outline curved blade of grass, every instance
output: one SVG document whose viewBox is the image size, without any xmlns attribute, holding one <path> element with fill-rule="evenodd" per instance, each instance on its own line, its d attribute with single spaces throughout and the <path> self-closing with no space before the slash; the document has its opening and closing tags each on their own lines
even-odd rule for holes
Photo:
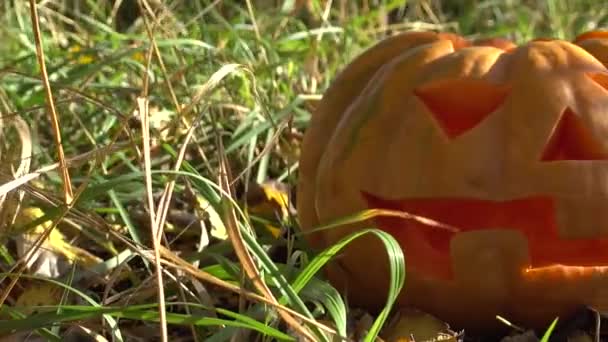
<svg viewBox="0 0 608 342">
<path fill-rule="evenodd" d="M 237 218 L 236 210 L 238 210 L 242 220 L 244 216 L 239 207 L 234 201 L 230 193 L 230 186 L 231 178 L 229 169 L 225 155 L 221 155 L 220 174 L 222 174 L 219 181 L 222 192 L 221 205 L 221 212 L 225 222 L 227 232 L 234 248 L 235 254 L 242 266 L 244 273 L 257 291 L 274 304 L 278 304 L 275 296 L 261 276 L 262 269 L 270 269 L 273 274 L 273 281 L 284 280 L 281 274 L 274 273 L 273 265 L 276 269 L 276 267 L 264 250 L 258 251 L 256 247 L 262 247 L 253 239 L 249 239 L 249 234 L 251 227 L 243 224 L 247 220 L 241 221 Z M 314 340 L 318 338 L 323 341 L 329 342 L 325 336 L 320 332 L 316 326 L 312 328 L 312 333 L 289 313 L 282 311 L 277 312 L 286 324 L 305 340 Z M 305 306 L 301 305 L 302 309 L 309 315 Z M 300 299 L 296 297 L 296 301 Z"/>
<path fill-rule="evenodd" d="M 296 40 L 307 40 L 313 38 L 315 38 L 320 35 L 325 34 L 343 34 L 345 29 L 335 26 L 330 27 L 325 27 L 313 29 L 306 31 L 302 31 L 291 34 L 283 38 L 276 43 L 282 44 Z"/>
<path fill-rule="evenodd" d="M 372 326 L 368 335 L 366 336 L 365 341 L 374 341 L 385 321 L 405 282 L 405 260 L 403 252 L 398 242 L 389 233 L 376 229 L 366 229 L 350 234 L 332 246 L 326 249 L 314 258 L 298 276 L 293 283 L 293 287 L 298 290 L 304 287 L 323 266 L 334 256 L 347 245 L 354 240 L 366 234 L 375 234 L 384 244 L 388 254 L 391 279 L 388 294 L 387 302 L 384 308 Z M 361 215 L 359 221 L 365 220 L 365 215 Z M 342 322 L 336 322 L 336 324 L 342 324 Z"/>
<path fill-rule="evenodd" d="M 167 313 L 167 323 L 183 325 L 208 326 L 228 326 L 248 329 L 257 331 L 267 336 L 275 338 L 282 341 L 295 341 L 296 339 L 276 329 L 243 315 L 238 314 L 231 312 L 231 316 L 240 320 L 228 320 L 210 317 L 199 317 L 192 315 L 179 314 L 171 313 Z M 157 322 L 159 320 L 158 313 L 152 310 L 138 311 L 134 312 L 126 311 L 120 311 L 113 314 L 116 317 L 134 319 Z M 224 311 L 225 314 L 230 311 Z"/>
<path fill-rule="evenodd" d="M 367 233 L 372 233 L 378 236 L 385 245 L 389 258 L 389 262 L 391 273 L 391 280 L 387 302 L 386 306 L 377 319 L 373 326 L 368 337 L 373 339 L 375 337 L 386 320 L 393 304 L 402 288 L 405 281 L 405 262 L 403 252 L 397 241 L 389 234 L 380 230 L 374 229 L 369 229 L 354 233 L 318 255 L 301 271 L 296 279 L 292 284 L 294 292 L 300 292 L 314 276 L 332 257 L 353 240 Z M 455 228 L 421 217 L 414 216 L 404 212 L 378 209 L 368 209 L 336 220 L 327 224 L 311 230 L 310 232 L 334 228 L 346 224 L 364 221 L 377 216 L 393 216 L 409 218 L 423 221 L 432 226 L 436 226 L 441 229 L 446 229 L 451 230 Z M 335 304 L 344 308 L 336 307 L 330 314 L 339 329 L 344 331 L 346 316 L 341 316 L 346 310 L 343 302 Z M 282 298 L 278 301 L 283 304 L 286 298 Z"/>
<path fill-rule="evenodd" d="M 129 249 L 125 249 L 114 256 L 102 262 L 87 269 L 87 272 L 99 274 L 107 274 L 110 270 L 114 269 L 127 262 L 131 259 L 137 256 L 137 255 Z M 80 272 L 74 276 L 74 281 L 79 281 L 89 273 L 84 272 Z M 143 261 L 147 261 L 145 258 Z"/>
<path fill-rule="evenodd" d="M 346 338 L 347 336 L 347 308 L 339 292 L 332 286 L 325 282 L 315 278 L 312 278 L 302 290 L 301 295 L 321 302 L 334 322 L 339 336 Z"/>
<path fill-rule="evenodd" d="M 550 341 L 550 337 L 553 331 L 554 330 L 559 318 L 557 317 L 556 317 L 546 331 L 540 341 L 541 342 L 548 342 Z"/>
<path fill-rule="evenodd" d="M 336 254 L 353 240 L 368 233 L 376 234 L 384 242 L 389 254 L 389 263 L 391 267 L 391 280 L 388 299 L 384 309 L 376 320 L 367 337 L 367 341 L 373 341 L 385 322 L 397 296 L 400 292 L 405 281 L 405 263 L 403 253 L 397 241 L 388 233 L 375 229 L 367 229 L 350 235 L 321 253 L 310 262 L 304 269 L 299 271 L 297 277 L 292 283 L 292 288 L 295 293 L 302 292 L 302 296 L 313 298 L 322 301 L 336 325 L 337 330 L 341 337 L 345 338 L 347 325 L 346 306 L 336 289 L 326 283 L 314 278 L 315 274 Z M 284 297 L 279 300 L 282 305 L 288 300 Z M 230 272 L 223 275 L 235 279 L 234 274 L 229 275 Z M 271 278 L 269 273 L 267 278 Z M 296 296 L 301 300 L 300 296 Z"/>
<path fill-rule="evenodd" d="M 115 207 L 118 211 L 121 218 L 126 226 L 131 238 L 138 244 L 143 245 L 142 239 L 137 228 L 133 224 L 129 215 L 127 211 L 113 189 L 107 191 L 107 193 Z M 147 261 L 145 265 L 148 265 Z"/>
<path fill-rule="evenodd" d="M 270 153 L 266 153 L 262 155 L 259 161 L 258 171 L 256 181 L 260 184 L 264 183 L 267 177 L 269 164 L 271 155 Z M 272 127 L 267 132 L 266 141 L 264 149 L 265 151 L 273 143 L 273 139 L 275 131 Z"/>
<path fill-rule="evenodd" d="M 343 337 L 347 336 L 346 306 L 339 292 L 333 287 L 324 281 L 313 277 L 299 293 L 304 299 L 313 300 L 321 302 L 333 319 L 336 324 L 339 335 Z M 218 263 L 204 268 L 205 271 L 221 279 L 232 282 L 238 281 L 240 273 L 239 266 L 223 257 L 219 255 L 216 259 Z M 283 274 L 294 271 L 292 266 L 281 264 L 276 264 Z M 247 311 L 248 316 L 254 315 L 258 308 L 254 307 Z M 224 336 L 218 336 L 211 340 L 215 341 L 221 341 Z M 230 336 L 231 332 L 227 332 L 221 335 Z M 302 270 L 296 269 L 297 274 Z M 258 305 L 262 310 L 262 303 Z"/>
<path fill-rule="evenodd" d="M 97 177 L 96 182 L 89 185 L 87 187 L 82 193 L 79 198 L 79 203 L 90 201 L 99 197 L 104 196 L 111 190 L 120 189 L 135 183 L 143 187 L 144 174 L 141 172 L 131 172 L 129 173 L 109 178 Z"/>
</svg>

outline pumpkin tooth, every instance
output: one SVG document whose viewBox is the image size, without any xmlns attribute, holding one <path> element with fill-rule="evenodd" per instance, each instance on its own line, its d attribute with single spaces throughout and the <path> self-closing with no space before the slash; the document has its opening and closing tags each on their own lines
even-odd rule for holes
<svg viewBox="0 0 608 342">
<path fill-rule="evenodd" d="M 549 196 L 532 196 L 503 201 L 498 201 L 464 198 L 412 198 L 396 200 L 389 200 L 367 193 L 363 194 L 370 207 L 404 211 L 413 215 L 417 215 L 458 227 L 463 232 L 481 230 L 497 227 L 521 232 L 527 239 L 531 268 L 540 268 L 558 265 L 578 267 L 608 266 L 608 238 L 590 239 L 563 239 L 559 235 L 555 219 L 554 201 Z M 413 261 L 421 267 L 421 272 L 425 272 L 429 275 L 446 275 L 451 273 L 450 256 L 450 241 L 457 233 L 426 226 L 422 223 L 398 218 L 379 217 L 376 221 L 382 229 L 392 234 L 411 254 Z M 430 256 L 435 260 L 433 265 L 422 264 L 423 255 Z"/>
<path fill-rule="evenodd" d="M 589 130 L 579 116 L 568 107 L 563 112 L 550 137 L 542 154 L 541 161 L 547 162 L 565 160 L 604 160 L 608 159 L 608 153 Z"/>
<path fill-rule="evenodd" d="M 562 265 L 581 267 L 608 265 L 608 239 L 561 239 L 556 226 L 554 202 L 549 196 L 532 196 L 503 201 L 498 201 L 464 198 L 412 198 L 397 200 L 389 200 L 367 193 L 363 194 L 370 207 L 404 211 L 413 215 L 417 215 L 458 227 L 462 232 L 481 230 L 497 227 L 521 232 L 528 239 L 528 250 L 530 257 L 530 267 L 535 268 Z M 450 257 L 450 241 L 457 233 L 431 227 L 425 227 L 424 223 L 398 218 L 379 217 L 376 221 L 382 229 L 392 234 L 399 241 L 404 244 L 404 249 L 410 252 L 415 263 L 421 263 L 422 255 L 431 256 L 436 262 L 419 270 L 430 275 L 446 275 L 451 272 Z"/>
<path fill-rule="evenodd" d="M 532 267 L 536 268 L 560 265 L 567 266 L 589 267 L 608 266 L 608 239 L 572 239 L 566 240 L 551 236 L 546 238 L 529 239 L 530 249 L 530 257 L 532 261 Z"/>
<path fill-rule="evenodd" d="M 502 104 L 510 91 L 510 87 L 505 85 L 497 85 L 481 79 L 461 78 L 435 81 L 416 88 L 413 92 L 426 106 L 445 134 L 451 139 L 455 138 L 473 128 Z"/>
</svg>

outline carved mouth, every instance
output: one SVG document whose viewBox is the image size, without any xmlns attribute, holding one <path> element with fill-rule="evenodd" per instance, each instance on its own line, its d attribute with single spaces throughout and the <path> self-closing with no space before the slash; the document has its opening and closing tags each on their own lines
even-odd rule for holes
<svg viewBox="0 0 608 342">
<path fill-rule="evenodd" d="M 420 221 L 397 217 L 378 216 L 375 220 L 378 228 L 390 233 L 400 242 L 411 265 L 430 276 L 448 279 L 452 277 L 450 254 L 450 242 L 453 236 L 462 232 L 490 229 L 504 229 L 519 231 L 527 238 L 530 263 L 530 269 L 542 268 L 555 266 L 594 267 L 608 265 L 608 238 L 586 239 L 564 239 L 560 237 L 555 218 L 555 202 L 550 196 L 532 196 L 503 201 L 495 201 L 465 198 L 427 198 L 385 199 L 367 192 L 361 192 L 370 208 L 395 210 L 430 219 L 457 228 L 459 231 L 451 231 L 431 226 Z"/>
</svg>

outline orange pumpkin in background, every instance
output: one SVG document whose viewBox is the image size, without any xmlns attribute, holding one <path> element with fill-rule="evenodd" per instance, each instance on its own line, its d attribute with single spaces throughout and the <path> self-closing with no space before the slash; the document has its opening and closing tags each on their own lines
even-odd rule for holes
<svg viewBox="0 0 608 342">
<path fill-rule="evenodd" d="M 608 41 L 608 32 L 588 32 L 573 41 L 538 39 L 519 46 L 502 39 L 471 41 L 452 33 L 408 32 L 384 40 L 359 56 L 337 76 L 315 111 L 303 141 L 298 189 L 298 209 L 301 228 L 306 231 L 331 221 L 370 208 L 395 209 L 434 220 L 454 229 L 446 230 L 405 219 L 384 217 L 306 235 L 313 246 L 323 249 L 358 229 L 374 226 L 391 233 L 401 245 L 406 259 L 406 282 L 397 306 L 412 306 L 437 316 L 456 327 L 482 330 L 497 326 L 496 314 L 527 327 L 545 327 L 557 316 L 566 316 L 585 305 L 608 309 L 608 266 L 608 233 Z M 329 279 L 355 304 L 377 310 L 385 304 L 389 278 L 386 251 L 377 238 L 369 234 L 352 242 L 326 269 Z"/>
</svg>

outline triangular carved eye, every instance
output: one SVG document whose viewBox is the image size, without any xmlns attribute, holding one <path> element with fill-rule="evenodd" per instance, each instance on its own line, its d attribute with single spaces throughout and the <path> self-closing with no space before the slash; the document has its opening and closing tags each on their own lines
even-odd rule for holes
<svg viewBox="0 0 608 342">
<path fill-rule="evenodd" d="M 509 86 L 493 84 L 483 80 L 477 79 L 462 78 L 436 81 L 420 86 L 412 92 L 425 104 L 444 133 L 451 139 L 455 138 L 473 128 L 502 104 L 509 92 Z"/>
<path fill-rule="evenodd" d="M 608 153 L 584 124 L 578 115 L 569 108 L 566 108 L 562 114 L 550 137 L 548 142 L 542 155 L 542 161 L 577 160 L 604 160 L 608 159 Z"/>
</svg>

